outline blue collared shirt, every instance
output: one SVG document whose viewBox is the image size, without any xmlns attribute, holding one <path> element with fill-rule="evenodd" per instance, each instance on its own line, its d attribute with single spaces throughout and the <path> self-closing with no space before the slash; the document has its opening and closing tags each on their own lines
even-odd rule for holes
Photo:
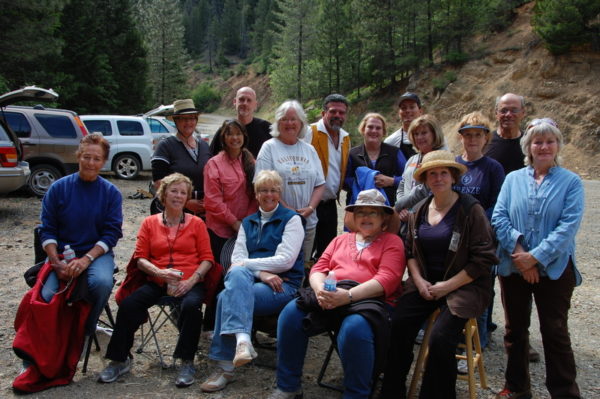
<svg viewBox="0 0 600 399">
<path fill-rule="evenodd" d="M 582 278 L 575 265 L 575 238 L 582 218 L 584 207 L 584 192 L 582 182 L 578 175 L 561 167 L 552 167 L 539 186 L 535 181 L 533 168 L 529 166 L 508 174 L 499 194 L 492 218 L 492 224 L 499 242 L 498 253 L 500 260 L 498 271 L 503 277 L 520 271 L 512 264 L 511 255 L 518 241 L 532 255 L 538 260 L 538 268 L 541 276 L 546 276 L 553 280 L 559 279 L 571 258 L 575 267 L 576 285 L 580 285 Z"/>
</svg>

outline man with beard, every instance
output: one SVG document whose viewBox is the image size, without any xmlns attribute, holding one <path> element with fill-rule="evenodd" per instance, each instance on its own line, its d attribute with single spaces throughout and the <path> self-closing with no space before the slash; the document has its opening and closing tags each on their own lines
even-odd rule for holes
<svg viewBox="0 0 600 399">
<path fill-rule="evenodd" d="M 270 131 L 270 123 L 262 119 L 253 117 L 258 105 L 255 91 L 249 87 L 242 87 L 237 92 L 233 102 L 237 115 L 237 120 L 244 125 L 248 134 L 248 149 L 253 155 L 256 158 L 263 143 L 271 138 Z M 220 136 L 221 132 L 220 128 L 215 134 L 210 145 L 210 149 L 213 156 L 217 154 L 222 150 Z"/>
<path fill-rule="evenodd" d="M 384 143 L 396 146 L 400 149 L 407 160 L 416 153 L 411 142 L 410 142 L 408 134 L 408 129 L 413 120 L 417 118 L 423 114 L 421 101 L 417 94 L 410 92 L 405 92 L 400 98 L 398 104 L 398 113 L 402 126 L 402 127 L 385 139 Z"/>
<path fill-rule="evenodd" d="M 318 259 L 324 251 L 332 239 L 337 236 L 337 207 L 336 202 L 345 176 L 350 144 L 350 136 L 342 127 L 345 121 L 348 108 L 348 100 L 340 94 L 330 94 L 324 99 L 322 117 L 317 123 L 312 124 L 308 130 L 304 140 L 312 144 L 320 159 L 326 180 L 326 189 L 316 210 L 318 219 L 316 229 L 315 244 L 313 249 L 314 259 Z"/>
</svg>

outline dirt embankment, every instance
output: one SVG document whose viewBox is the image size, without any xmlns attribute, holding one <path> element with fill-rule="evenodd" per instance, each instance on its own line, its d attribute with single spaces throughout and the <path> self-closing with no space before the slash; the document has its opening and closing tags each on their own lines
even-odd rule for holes
<svg viewBox="0 0 600 399">
<path fill-rule="evenodd" d="M 600 179 L 600 53 L 590 51 L 586 48 L 579 48 L 568 54 L 556 57 L 550 54 L 532 28 L 531 20 L 534 1 L 516 9 L 517 15 L 512 25 L 502 32 L 486 34 L 466 41 L 465 52 L 473 59 L 460 67 L 440 65 L 438 59 L 435 66 L 418 71 L 395 93 L 378 93 L 352 106 L 349 112 L 359 120 L 365 112 L 381 112 L 390 122 L 392 133 L 399 125 L 395 101 L 400 93 L 409 90 L 418 93 L 423 100 L 425 112 L 431 113 L 439 119 L 451 143 L 461 116 L 478 109 L 494 120 L 493 110 L 495 98 L 510 91 L 526 98 L 526 121 L 538 117 L 551 117 L 556 120 L 565 137 L 566 144 L 563 154 L 566 166 L 585 178 Z M 251 86 L 256 90 L 263 117 L 272 121 L 272 112 L 277 106 L 272 100 L 268 77 L 264 75 L 258 75 L 249 68 L 247 74 L 233 77 L 224 82 L 220 81 L 219 86 L 224 95 L 220 108 L 229 109 L 237 89 L 243 86 Z M 443 80 L 448 72 L 455 74 L 455 80 L 443 90 L 434 88 L 434 79 Z M 372 109 L 369 104 L 375 100 L 378 104 L 387 100 L 388 104 L 395 104 L 388 109 Z"/>
</svg>

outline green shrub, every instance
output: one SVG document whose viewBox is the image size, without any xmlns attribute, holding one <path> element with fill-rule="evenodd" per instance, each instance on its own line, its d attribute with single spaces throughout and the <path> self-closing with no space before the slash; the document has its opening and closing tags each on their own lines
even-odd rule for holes
<svg viewBox="0 0 600 399">
<path fill-rule="evenodd" d="M 457 77 L 456 73 L 453 71 L 446 71 L 443 76 L 444 76 L 444 79 L 449 83 L 447 84 L 452 83 L 456 81 Z"/>
<path fill-rule="evenodd" d="M 456 66 L 461 65 L 468 61 L 469 59 L 468 55 L 464 53 L 456 51 L 452 51 L 447 54 L 445 58 L 448 63 Z"/>
<path fill-rule="evenodd" d="M 247 73 L 247 66 L 244 64 L 237 64 L 235 68 L 235 76 L 238 76 L 243 75 Z"/>
<path fill-rule="evenodd" d="M 195 106 L 204 112 L 212 112 L 216 110 L 220 104 L 221 97 L 219 93 L 214 89 L 210 83 L 205 82 L 201 84 L 192 91 L 192 96 Z"/>
</svg>

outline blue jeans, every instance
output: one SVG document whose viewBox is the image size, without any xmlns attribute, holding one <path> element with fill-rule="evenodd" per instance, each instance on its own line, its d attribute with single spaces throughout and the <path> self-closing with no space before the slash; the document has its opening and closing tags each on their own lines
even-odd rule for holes
<svg viewBox="0 0 600 399">
<path fill-rule="evenodd" d="M 337 338 L 337 344 L 344 372 L 344 391 L 343 398 L 347 399 L 362 398 L 368 398 L 371 392 L 375 352 L 374 334 L 367 320 L 357 313 L 348 316 L 343 320 Z M 296 301 L 292 301 L 284 308 L 279 317 L 278 324 L 278 338 L 277 387 L 284 392 L 295 392 L 301 388 L 301 379 L 309 336 L 302 327 L 302 320 L 308 314 L 297 308 Z"/>
<path fill-rule="evenodd" d="M 85 326 L 86 335 L 92 335 L 95 331 L 97 321 L 109 298 L 113 287 L 114 259 L 114 255 L 111 251 L 104 254 L 93 261 L 87 269 L 87 275 L 88 293 L 85 299 L 90 303 L 92 307 Z M 55 293 L 59 291 L 59 281 L 55 272 L 51 272 L 45 282 L 41 293 L 42 297 L 46 302 L 50 302 Z"/>
<path fill-rule="evenodd" d="M 232 267 L 225 276 L 225 287 L 218 297 L 214 334 L 209 354 L 210 359 L 231 361 L 235 357 L 236 341 L 235 333 L 245 333 L 250 334 L 252 329 L 253 315 L 264 316 L 278 314 L 285 305 L 292 300 L 298 288 L 285 282 L 283 282 L 283 293 L 274 292 L 268 285 L 256 280 L 252 271 L 244 267 Z"/>
</svg>

